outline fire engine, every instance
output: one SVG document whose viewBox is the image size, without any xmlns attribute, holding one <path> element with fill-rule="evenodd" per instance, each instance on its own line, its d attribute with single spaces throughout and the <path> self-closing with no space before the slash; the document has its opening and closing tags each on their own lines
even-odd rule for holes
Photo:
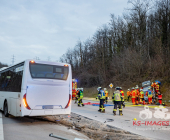
<svg viewBox="0 0 170 140">
<path fill-rule="evenodd" d="M 76 96 L 77 83 L 77 80 L 76 79 L 72 79 L 72 99 L 74 100 Z"/>
</svg>

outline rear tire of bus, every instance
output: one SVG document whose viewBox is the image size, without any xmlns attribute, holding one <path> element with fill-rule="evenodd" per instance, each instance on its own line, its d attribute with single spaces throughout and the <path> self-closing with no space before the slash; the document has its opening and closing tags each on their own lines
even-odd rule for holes
<svg viewBox="0 0 170 140">
<path fill-rule="evenodd" d="M 4 106 L 4 113 L 5 117 L 8 117 L 9 116 L 8 111 L 8 106 L 7 101 L 5 101 Z"/>
</svg>

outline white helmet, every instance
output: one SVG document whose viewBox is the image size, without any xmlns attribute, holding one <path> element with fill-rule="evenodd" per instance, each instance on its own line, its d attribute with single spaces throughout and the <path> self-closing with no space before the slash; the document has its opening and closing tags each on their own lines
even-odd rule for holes
<svg viewBox="0 0 170 140">
<path fill-rule="evenodd" d="M 127 90 L 130 91 L 130 89 Z"/>
<path fill-rule="evenodd" d="M 83 88 L 80 88 L 81 91 L 83 91 Z"/>
<path fill-rule="evenodd" d="M 143 89 L 140 89 L 140 91 L 143 91 Z"/>
<path fill-rule="evenodd" d="M 104 90 L 107 90 L 105 87 Z"/>
<path fill-rule="evenodd" d="M 103 87 L 98 87 L 97 89 L 98 91 Z"/>
</svg>

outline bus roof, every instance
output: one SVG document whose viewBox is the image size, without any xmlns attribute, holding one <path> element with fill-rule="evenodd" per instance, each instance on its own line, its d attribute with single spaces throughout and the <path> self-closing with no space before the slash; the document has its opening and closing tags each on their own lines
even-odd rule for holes
<svg viewBox="0 0 170 140">
<path fill-rule="evenodd" d="M 25 63 L 23 62 L 16 64 L 9 67 L 7 67 L 4 69 L 0 69 L 0 73 L 3 73 L 12 69 L 14 69 L 19 66 L 21 66 Z"/>
<path fill-rule="evenodd" d="M 9 67 L 2 67 L 1 69 L 0 67 L 0 71 L 4 70 L 5 69 Z"/>
<path fill-rule="evenodd" d="M 33 60 L 33 61 L 45 64 L 49 64 L 53 65 L 58 63 L 59 64 L 64 64 L 69 65 L 71 64 L 58 62 L 46 61 L 37 60 L 29 59 L 28 59 L 26 60 L 16 64 L 9 67 L 4 67 L 0 69 L 0 73 L 3 73 L 12 69 L 14 69 L 18 67 L 23 65 L 25 61 L 32 61 Z"/>
</svg>

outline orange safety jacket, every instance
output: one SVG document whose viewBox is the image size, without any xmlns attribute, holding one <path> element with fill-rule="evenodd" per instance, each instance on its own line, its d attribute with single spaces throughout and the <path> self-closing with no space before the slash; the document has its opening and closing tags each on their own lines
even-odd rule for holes
<svg viewBox="0 0 170 140">
<path fill-rule="evenodd" d="M 142 90 L 139 95 L 140 95 L 140 98 L 144 98 L 144 92 Z"/>
<path fill-rule="evenodd" d="M 122 90 L 120 90 L 121 93 L 123 98 L 124 98 L 124 91 Z"/>
<path fill-rule="evenodd" d="M 107 90 L 103 91 L 105 92 L 105 97 L 108 97 L 108 91 Z"/>
<path fill-rule="evenodd" d="M 127 96 L 130 96 L 131 92 L 129 91 L 127 91 Z"/>
<path fill-rule="evenodd" d="M 136 90 L 135 89 L 136 97 L 139 97 L 139 92 L 140 91 Z"/>
<path fill-rule="evenodd" d="M 134 90 L 131 91 L 131 96 L 132 98 L 136 98 L 136 91 Z"/>
</svg>

